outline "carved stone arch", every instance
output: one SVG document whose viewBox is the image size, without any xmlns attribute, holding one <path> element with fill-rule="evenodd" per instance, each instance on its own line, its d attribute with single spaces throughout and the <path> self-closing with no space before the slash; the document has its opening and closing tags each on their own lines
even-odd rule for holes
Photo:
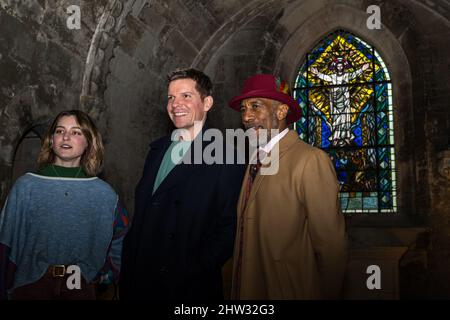
<svg viewBox="0 0 450 320">
<path fill-rule="evenodd" d="M 94 115 L 101 111 L 101 107 L 103 104 L 103 94 L 105 90 L 106 76 L 109 70 L 109 63 L 113 56 L 114 47 L 118 44 L 117 38 L 122 28 L 125 27 L 127 15 L 131 13 L 137 17 L 144 7 L 150 4 L 152 0 L 111 0 L 106 9 L 100 18 L 92 38 L 86 62 L 85 72 L 83 77 L 82 90 L 80 99 L 82 105 L 87 111 Z M 254 18 L 264 13 L 268 10 L 272 10 L 278 8 L 280 4 L 274 0 L 255 0 L 250 2 L 239 10 L 208 39 L 191 65 L 193 67 L 203 68 L 223 43 L 240 28 L 249 22 Z"/>
<path fill-rule="evenodd" d="M 410 0 L 410 2 L 424 10 L 430 13 L 446 26 L 446 27 L 450 27 L 450 3 L 445 1 L 428 1 L 414 0 Z"/>
<path fill-rule="evenodd" d="M 80 101 L 82 108 L 94 118 L 98 120 L 105 109 L 104 94 L 106 87 L 106 77 L 109 72 L 110 66 L 110 62 L 113 57 L 114 49 L 118 43 L 118 36 L 121 30 L 125 25 L 127 15 L 131 13 L 137 15 L 150 0 L 111 0 L 100 18 L 93 35 L 86 60 L 85 71 L 84 71 Z"/>
<path fill-rule="evenodd" d="M 280 1 L 276 1 L 272 0 L 268 1 L 260 0 L 256 0 L 250 2 L 238 11 L 223 24 L 208 40 L 201 49 L 195 60 L 193 61 L 191 66 L 200 69 L 204 69 L 214 55 L 219 51 L 221 46 L 240 29 L 257 17 L 261 15 L 265 15 L 269 12 L 277 12 L 281 6 Z"/>
<path fill-rule="evenodd" d="M 19 177 L 28 172 L 35 172 L 37 169 L 37 161 L 39 153 L 41 149 L 42 141 L 49 126 L 50 119 L 43 121 L 36 121 L 29 129 L 24 132 L 15 149 L 12 167 L 11 183 L 14 183 Z"/>
<path fill-rule="evenodd" d="M 282 27 L 288 29 L 290 34 L 283 46 L 274 71 L 294 83 L 299 67 L 303 62 L 307 52 L 313 48 L 323 37 L 338 29 L 349 31 L 375 47 L 385 63 L 391 76 L 393 91 L 394 125 L 396 148 L 398 205 L 399 213 L 386 219 L 379 219 L 379 217 L 358 217 L 359 223 L 363 225 L 409 224 L 414 214 L 415 193 L 414 180 L 415 173 L 414 156 L 410 152 L 405 152 L 405 148 L 411 147 L 414 142 L 412 137 L 408 135 L 408 131 L 414 126 L 412 79 L 410 60 L 403 48 L 398 37 L 393 34 L 385 24 L 380 30 L 369 30 L 366 25 L 367 15 L 363 10 L 344 4 L 339 3 L 321 7 L 317 10 L 307 15 L 299 15 L 311 1 L 307 1 L 292 9 L 288 15 L 281 21 Z M 290 17 L 301 16 L 304 18 L 295 21 Z M 404 157 L 407 153 L 410 157 Z"/>
<path fill-rule="evenodd" d="M 15 154 L 18 146 L 24 136 L 31 130 L 36 130 L 36 132 L 42 132 L 49 122 L 48 114 L 52 114 L 44 104 L 39 102 L 36 94 L 37 86 L 29 86 L 13 98 L 3 110 L 0 119 L 0 127 L 4 128 L 0 141 L 1 150 L 0 155 L 0 166 L 2 169 L 0 172 L 0 203 L 3 203 L 11 186 L 12 171 Z"/>
</svg>

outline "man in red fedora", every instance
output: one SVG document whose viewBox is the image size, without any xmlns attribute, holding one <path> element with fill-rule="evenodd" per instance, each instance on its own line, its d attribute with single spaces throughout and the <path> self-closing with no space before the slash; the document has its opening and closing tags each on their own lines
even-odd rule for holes
<svg viewBox="0 0 450 320">
<path fill-rule="evenodd" d="M 264 174 L 262 169 L 268 164 L 266 160 L 261 167 L 257 161 L 249 165 L 242 185 L 238 208 L 238 222 L 234 253 L 232 291 L 232 299 L 338 299 L 341 293 L 347 258 L 347 247 L 344 218 L 339 209 L 338 195 L 339 187 L 334 168 L 327 154 L 321 150 L 303 142 L 294 130 L 288 130 L 288 125 L 300 119 L 300 109 L 297 102 L 288 95 L 287 84 L 272 75 L 258 74 L 246 80 L 241 94 L 233 98 L 229 103 L 230 107 L 241 112 L 242 121 L 246 129 L 259 136 L 266 131 L 270 140 L 258 148 L 260 157 L 270 156 L 270 164 L 277 163 L 278 171 L 274 174 Z M 278 147 L 277 155 L 273 157 L 274 147 Z M 272 130 L 278 130 L 279 134 L 273 134 Z"/>
</svg>

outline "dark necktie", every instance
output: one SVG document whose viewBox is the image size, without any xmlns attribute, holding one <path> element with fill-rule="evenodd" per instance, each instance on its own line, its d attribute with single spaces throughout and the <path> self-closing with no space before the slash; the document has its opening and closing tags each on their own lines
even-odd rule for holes
<svg viewBox="0 0 450 320">
<path fill-rule="evenodd" d="M 261 166 L 261 163 L 259 162 L 256 164 L 251 164 L 249 169 L 249 173 L 251 180 L 252 184 Z"/>
<path fill-rule="evenodd" d="M 249 178 L 247 184 L 246 195 L 245 197 L 244 208 L 246 207 L 253 183 L 259 170 L 261 166 L 261 159 L 263 159 L 266 155 L 265 151 L 259 150 L 257 154 L 257 159 L 256 157 L 257 162 L 249 165 Z"/>
</svg>

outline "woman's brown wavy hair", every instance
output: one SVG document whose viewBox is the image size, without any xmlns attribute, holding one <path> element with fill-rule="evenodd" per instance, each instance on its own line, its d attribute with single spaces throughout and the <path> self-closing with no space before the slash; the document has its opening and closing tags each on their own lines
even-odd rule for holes
<svg viewBox="0 0 450 320">
<path fill-rule="evenodd" d="M 67 110 L 59 113 L 56 117 L 46 133 L 43 140 L 38 158 L 38 166 L 40 170 L 47 165 L 53 164 L 55 161 L 55 154 L 52 148 L 52 138 L 59 120 L 61 118 L 65 116 L 74 116 L 82 131 L 87 141 L 87 147 L 80 160 L 80 164 L 86 175 L 91 177 L 98 175 L 101 170 L 104 154 L 104 147 L 101 135 L 91 118 L 84 112 L 80 110 Z"/>
</svg>

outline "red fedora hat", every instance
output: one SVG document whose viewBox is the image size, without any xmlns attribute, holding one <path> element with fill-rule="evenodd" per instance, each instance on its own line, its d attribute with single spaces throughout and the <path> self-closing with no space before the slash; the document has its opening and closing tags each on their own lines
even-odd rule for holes
<svg viewBox="0 0 450 320">
<path fill-rule="evenodd" d="M 241 101 L 245 99 L 258 97 L 263 98 L 267 98 L 278 101 L 289 106 L 289 112 L 287 118 L 287 123 L 289 124 L 298 120 L 302 114 L 298 103 L 288 94 L 288 86 L 286 82 L 280 81 L 280 79 L 270 74 L 257 74 L 247 79 L 244 84 L 241 94 L 235 97 L 229 101 L 229 106 L 235 110 L 240 112 L 241 105 Z"/>
</svg>

